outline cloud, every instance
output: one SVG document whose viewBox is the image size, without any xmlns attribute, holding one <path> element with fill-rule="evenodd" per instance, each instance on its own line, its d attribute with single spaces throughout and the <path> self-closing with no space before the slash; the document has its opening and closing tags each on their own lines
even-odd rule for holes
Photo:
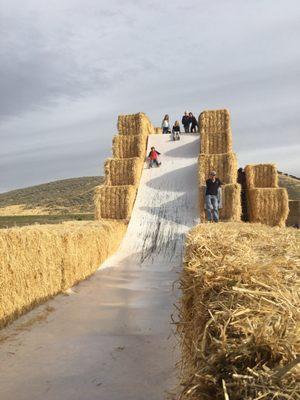
<svg viewBox="0 0 300 400">
<path fill-rule="evenodd" d="M 145 111 L 156 124 L 160 123 L 161 115 L 167 112 L 175 119 L 187 108 L 198 114 L 201 110 L 226 106 L 231 109 L 235 149 L 240 156 L 241 161 L 248 160 L 246 154 L 263 160 L 269 157 L 268 149 L 274 149 L 273 155 L 280 168 L 295 174 L 300 174 L 299 158 L 290 156 L 298 137 L 300 95 L 298 89 L 300 81 L 299 64 L 300 4 L 296 0 L 288 2 L 265 0 L 252 2 L 228 1 L 189 0 L 185 2 L 174 0 L 171 7 L 160 1 L 82 0 L 54 0 L 46 5 L 37 0 L 28 0 L 21 8 L 18 0 L 0 0 L 0 141 L 5 144 L 0 149 L 1 166 L 0 190 L 33 184 L 62 176 L 80 176 L 86 173 L 98 174 L 105 156 L 109 153 L 112 137 L 116 130 L 116 120 L 119 113 Z M 91 157 L 80 157 L 78 151 L 81 147 L 83 154 L 95 154 Z M 69 166 L 74 156 L 73 169 Z M 59 170 L 49 165 L 59 165 Z M 43 167 L 37 169 L 38 161 Z"/>
</svg>

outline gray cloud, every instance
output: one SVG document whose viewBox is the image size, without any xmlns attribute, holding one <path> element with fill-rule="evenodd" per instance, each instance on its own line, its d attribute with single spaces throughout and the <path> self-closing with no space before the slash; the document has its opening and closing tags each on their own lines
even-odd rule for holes
<svg viewBox="0 0 300 400">
<path fill-rule="evenodd" d="M 18 0 L 0 0 L 0 138 L 2 145 L 0 149 L 0 191 L 63 177 L 100 174 L 104 157 L 109 154 L 118 114 L 145 111 L 156 125 L 160 123 L 162 114 L 168 112 L 175 120 L 186 108 L 198 114 L 201 110 L 226 106 L 231 109 L 235 149 L 241 164 L 252 161 L 276 161 L 281 169 L 300 176 L 299 153 L 299 115 L 300 97 L 298 88 L 300 81 L 299 67 L 300 5 L 298 1 L 264 0 L 251 2 L 207 0 L 173 1 L 171 5 L 160 1 L 111 0 L 109 3 L 97 0 L 54 0 L 46 6 L 37 0 L 27 0 L 21 8 Z"/>
</svg>

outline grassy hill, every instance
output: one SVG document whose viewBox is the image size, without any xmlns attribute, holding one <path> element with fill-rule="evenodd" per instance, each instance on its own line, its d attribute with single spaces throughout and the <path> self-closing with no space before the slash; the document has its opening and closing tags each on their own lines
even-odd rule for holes
<svg viewBox="0 0 300 400">
<path fill-rule="evenodd" d="M 94 187 L 103 183 L 103 177 L 95 176 L 60 180 L 0 194 L 0 228 L 7 227 L 29 225 L 35 223 L 56 223 L 68 220 L 92 220 L 94 217 L 94 208 L 93 197 Z M 279 186 L 287 188 L 290 200 L 300 200 L 300 179 L 279 173 Z"/>
<path fill-rule="evenodd" d="M 15 190 L 0 194 L 0 227 L 20 226 L 35 223 L 55 223 L 67 220 L 78 220 L 93 219 L 94 208 L 93 197 L 94 187 L 103 183 L 103 177 L 95 176 L 90 177 L 85 177 L 66 179 L 43 184 L 21 189 Z"/>
</svg>

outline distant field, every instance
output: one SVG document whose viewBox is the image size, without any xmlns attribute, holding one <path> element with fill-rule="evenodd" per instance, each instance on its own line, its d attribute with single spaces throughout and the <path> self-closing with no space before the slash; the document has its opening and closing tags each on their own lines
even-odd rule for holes
<svg viewBox="0 0 300 400">
<path fill-rule="evenodd" d="M 279 174 L 279 185 L 280 187 L 284 187 L 287 189 L 290 201 L 291 200 L 300 200 L 300 179 L 299 179 L 281 174 Z"/>
<path fill-rule="evenodd" d="M 17 215 L 9 216 L 0 216 L 0 228 L 9 228 L 17 226 L 19 227 L 28 225 L 32 225 L 36 223 L 41 224 L 55 224 L 67 221 L 78 220 L 76 221 L 94 220 L 94 213 L 85 214 L 76 214 L 54 215 L 23 215 L 15 216 Z"/>
</svg>

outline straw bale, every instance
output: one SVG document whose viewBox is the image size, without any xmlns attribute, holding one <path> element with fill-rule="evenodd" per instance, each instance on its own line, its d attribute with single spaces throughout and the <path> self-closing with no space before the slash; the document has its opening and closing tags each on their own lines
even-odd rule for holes
<svg viewBox="0 0 300 400">
<path fill-rule="evenodd" d="M 105 186 L 97 186 L 95 189 L 95 194 L 94 198 L 95 206 L 95 214 L 97 220 L 102 219 L 120 219 L 129 220 L 133 206 L 135 199 L 137 190 L 135 186 L 131 185 L 113 186 Z"/>
<path fill-rule="evenodd" d="M 246 183 L 248 189 L 257 188 L 278 188 L 278 176 L 277 169 L 275 164 L 257 164 L 253 165 L 248 165 L 245 167 Z"/>
<path fill-rule="evenodd" d="M 222 196 L 221 207 L 219 210 L 219 216 L 220 220 L 227 221 L 240 221 L 241 217 L 241 186 L 236 183 L 234 184 L 227 184 L 222 186 Z M 207 220 L 206 216 L 205 203 L 205 196 L 206 186 L 199 186 L 199 197 L 200 219 L 202 223 Z"/>
<path fill-rule="evenodd" d="M 200 137 L 200 152 L 207 154 L 213 154 L 232 153 L 232 134 L 230 129 L 224 131 L 210 132 L 201 132 Z"/>
<path fill-rule="evenodd" d="M 208 178 L 210 171 L 215 170 L 219 179 L 225 184 L 233 183 L 237 183 L 237 158 L 235 153 L 227 153 L 223 154 L 200 154 L 198 160 L 198 169 L 199 185 L 205 185 L 205 183 Z"/>
<path fill-rule="evenodd" d="M 146 153 L 147 137 L 145 136 L 136 136 L 138 135 L 131 136 L 119 135 L 115 135 L 113 139 L 113 158 L 130 158 L 137 157 L 144 158 Z"/>
<path fill-rule="evenodd" d="M 256 188 L 247 190 L 247 199 L 249 219 L 250 222 L 259 222 L 267 225 L 274 226 L 284 226 L 288 216 L 289 211 L 289 207 L 288 194 L 286 188 Z"/>
<path fill-rule="evenodd" d="M 29 309 L 64 290 L 92 274 L 106 258 L 116 250 L 126 230 L 126 224 L 122 221 L 104 221 L 100 222 L 70 222 L 54 225 L 34 225 L 20 228 L 0 229 L 0 327 L 5 325 Z"/>
<path fill-rule="evenodd" d="M 143 160 L 137 157 L 133 158 L 129 158 L 125 159 L 119 158 L 110 158 L 106 160 L 104 165 L 105 175 L 105 184 L 113 186 L 124 185 L 138 185 L 140 178 L 142 170 L 143 164 Z"/>
<path fill-rule="evenodd" d="M 211 133 L 222 132 L 226 131 L 230 129 L 230 114 L 229 110 L 225 109 L 218 110 L 207 110 L 200 113 L 199 120 L 200 133 Z"/>
<path fill-rule="evenodd" d="M 138 114 L 120 115 L 118 117 L 118 131 L 120 135 L 148 135 L 154 133 L 154 128 L 149 119 L 144 113 L 136 113 Z"/>
<path fill-rule="evenodd" d="M 182 293 L 179 306 L 179 320 L 177 326 L 182 352 L 181 369 L 181 400 L 218 400 L 299 399 L 299 368 L 294 366 L 299 362 L 300 344 L 299 304 L 300 296 L 299 262 L 300 250 L 300 231 L 290 228 L 273 228 L 259 224 L 233 223 L 221 223 L 217 224 L 201 224 L 190 231 L 187 237 L 183 270 L 180 282 Z"/>
<path fill-rule="evenodd" d="M 162 128 L 160 127 L 155 127 L 154 130 L 154 134 L 162 134 Z"/>
<path fill-rule="evenodd" d="M 291 226 L 298 225 L 300 228 L 300 200 L 289 200 L 289 214 L 286 222 L 287 226 Z"/>
</svg>

